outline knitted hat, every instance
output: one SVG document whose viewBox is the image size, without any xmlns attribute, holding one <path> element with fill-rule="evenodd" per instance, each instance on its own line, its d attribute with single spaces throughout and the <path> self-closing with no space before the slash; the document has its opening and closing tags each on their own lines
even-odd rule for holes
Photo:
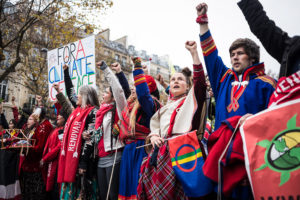
<svg viewBox="0 0 300 200">
<path fill-rule="evenodd" d="M 159 98 L 159 91 L 158 91 L 156 83 L 153 77 L 149 75 L 144 75 L 149 89 L 150 93 L 156 97 L 158 100 Z"/>
<path fill-rule="evenodd" d="M 149 75 L 145 75 L 145 78 L 149 88 L 150 93 L 153 93 L 157 88 L 156 82 L 155 81 L 153 77 Z"/>
</svg>

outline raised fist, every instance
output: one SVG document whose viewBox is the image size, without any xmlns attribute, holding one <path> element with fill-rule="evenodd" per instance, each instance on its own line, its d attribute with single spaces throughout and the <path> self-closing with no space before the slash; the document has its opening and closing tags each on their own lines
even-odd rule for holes
<svg viewBox="0 0 300 200">
<path fill-rule="evenodd" d="M 114 62 L 116 63 L 111 64 L 111 69 L 117 73 L 120 73 L 122 71 L 121 66 L 118 62 Z"/>
<path fill-rule="evenodd" d="M 190 51 L 190 52 L 198 50 L 197 49 L 197 43 L 194 41 L 187 41 L 185 44 L 186 49 Z"/>
<path fill-rule="evenodd" d="M 88 131 L 84 131 L 82 134 L 82 138 L 85 140 L 89 140 L 91 137 L 91 136 Z"/>
<path fill-rule="evenodd" d="M 42 96 L 38 95 L 36 95 L 36 98 L 37 102 L 41 102 L 42 100 Z"/>
<path fill-rule="evenodd" d="M 132 61 L 135 67 L 136 66 L 141 66 L 142 60 L 140 57 L 131 57 Z"/>
<path fill-rule="evenodd" d="M 196 5 L 197 14 L 198 16 L 203 15 L 207 13 L 208 7 L 206 3 L 200 3 L 197 7 Z"/>
<path fill-rule="evenodd" d="M 103 61 L 102 60 L 98 62 L 97 61 L 96 66 L 99 70 L 100 69 L 100 65 L 101 67 Z"/>
<path fill-rule="evenodd" d="M 63 68 L 65 71 L 68 67 L 68 65 L 66 64 L 65 65 L 64 63 Z"/>
<path fill-rule="evenodd" d="M 156 77 L 157 80 L 162 86 L 164 82 L 163 75 L 162 77 L 159 73 Z"/>
<path fill-rule="evenodd" d="M 58 94 L 60 92 L 59 88 L 59 84 L 58 83 L 54 83 L 53 86 L 54 88 L 57 92 Z"/>
<path fill-rule="evenodd" d="M 101 70 L 105 70 L 107 67 L 106 63 L 104 63 L 106 62 L 102 60 L 96 63 L 96 67 Z"/>
</svg>

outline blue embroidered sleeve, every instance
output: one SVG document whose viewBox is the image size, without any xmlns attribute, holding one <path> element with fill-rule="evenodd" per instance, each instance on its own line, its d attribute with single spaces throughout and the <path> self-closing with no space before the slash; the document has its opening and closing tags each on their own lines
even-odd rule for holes
<svg viewBox="0 0 300 200">
<path fill-rule="evenodd" d="M 209 31 L 204 34 L 200 36 L 201 45 L 204 57 L 204 59 L 209 78 L 211 86 L 215 97 L 217 100 L 220 83 L 220 82 L 223 76 L 229 68 L 227 68 L 224 64 L 222 60 L 218 55 L 218 51 L 215 44 L 210 32 L 211 31 Z"/>
<path fill-rule="evenodd" d="M 154 101 L 151 96 L 150 93 L 146 80 L 143 70 L 142 71 L 141 67 L 135 66 L 133 73 L 134 78 L 134 82 L 136 89 L 137 96 L 140 104 L 143 110 L 147 115 L 149 118 L 150 119 L 154 113 Z"/>
</svg>

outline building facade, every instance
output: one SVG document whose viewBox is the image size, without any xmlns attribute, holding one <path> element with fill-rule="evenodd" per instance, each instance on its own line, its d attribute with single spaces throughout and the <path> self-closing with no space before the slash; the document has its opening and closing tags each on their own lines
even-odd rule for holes
<svg viewBox="0 0 300 200">
<path fill-rule="evenodd" d="M 133 85 L 132 66 L 131 57 L 138 56 L 142 58 L 144 64 L 146 64 L 150 70 L 150 74 L 155 78 L 159 74 L 161 74 L 166 82 L 169 83 L 170 76 L 169 63 L 169 55 L 161 56 L 155 55 L 148 55 L 145 50 L 136 50 L 134 45 L 128 45 L 128 40 L 127 36 L 122 37 L 114 41 L 110 40 L 110 29 L 106 29 L 96 35 L 96 61 L 105 60 L 109 65 L 115 62 L 119 62 L 120 63 L 130 85 Z M 97 80 L 100 80 L 97 85 L 99 89 L 100 96 L 102 99 L 102 93 L 108 85 L 104 78 L 103 73 L 97 71 Z M 164 93 L 164 89 L 157 81 L 157 85 L 160 92 L 162 101 L 166 102 L 167 98 L 166 94 Z"/>
<path fill-rule="evenodd" d="M 131 57 L 138 56 L 142 58 L 145 64 L 147 64 L 150 70 L 150 74 L 155 78 L 158 74 L 162 75 L 165 81 L 169 83 L 170 74 L 169 65 L 169 56 L 148 55 L 145 50 L 136 50 L 133 45 L 128 45 L 127 35 L 114 41 L 110 40 L 110 30 L 107 29 L 96 34 L 96 61 L 105 60 L 109 65 L 115 62 L 119 62 L 125 75 L 131 86 L 133 85 L 132 66 Z M 11 99 L 14 95 L 17 107 L 22 107 L 25 103 L 32 107 L 35 103 L 35 96 L 28 88 L 24 86 L 24 81 L 18 72 L 10 73 L 10 78 L 0 83 L 0 101 L 4 102 L 3 106 L 6 117 L 8 120 L 13 118 Z M 99 72 L 97 68 L 97 85 L 99 97 L 101 100 L 104 89 L 109 86 L 102 72 Z M 8 52 L 4 52 L 5 60 L 1 61 L 1 65 L 2 69 L 9 65 L 11 54 Z M 157 82 L 157 85 L 161 95 L 161 100 L 166 103 L 167 100 L 167 96 L 164 92 L 164 88 Z M 82 38 L 87 37 L 83 33 Z M 0 75 L 4 71 L 0 69 Z"/>
</svg>

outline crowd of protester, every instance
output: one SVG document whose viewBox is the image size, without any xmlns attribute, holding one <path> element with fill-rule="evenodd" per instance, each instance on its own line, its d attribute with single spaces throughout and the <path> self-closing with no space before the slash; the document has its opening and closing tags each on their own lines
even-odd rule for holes
<svg viewBox="0 0 300 200">
<path fill-rule="evenodd" d="M 96 62 L 96 66 L 104 76 L 110 87 L 104 89 L 101 104 L 96 91 L 92 86 L 81 86 L 76 94 L 69 73 L 68 66 L 64 65 L 64 81 L 67 97 L 63 93 L 58 83 L 53 86 L 57 92 L 55 106 L 57 120 L 51 123 L 47 118 L 41 97 L 37 97 L 37 104 L 33 111 L 27 108 L 19 109 L 12 98 L 12 110 L 14 118 L 7 122 L 1 103 L 0 108 L 1 117 L 0 124 L 1 146 L 0 187 L 0 199 L 109 199 L 113 200 L 120 199 L 217 199 L 218 170 L 217 168 L 220 151 L 227 145 L 228 128 L 234 129 L 244 123 L 247 118 L 274 105 L 300 97 L 299 81 L 286 91 L 271 77 L 265 74 L 265 65 L 260 60 L 260 48 L 252 39 L 242 38 L 236 39 L 228 49 L 232 67 L 226 67 L 220 56 L 208 25 L 208 6 L 203 2 L 196 7 L 197 19 L 200 29 L 200 41 L 207 73 L 205 76 L 195 41 L 186 41 L 185 48 L 190 52 L 193 63 L 192 71 L 188 68 L 172 74 L 169 86 L 160 75 L 154 78 L 148 74 L 139 57 L 132 57 L 134 86 L 130 86 L 119 63 L 114 63 L 109 66 L 103 61 Z M 279 83 L 300 77 L 299 36 L 290 37 L 269 19 L 258 0 L 241 0 L 238 4 L 246 18 L 251 30 L 259 39 L 268 52 L 281 64 Z M 208 174 L 209 181 L 204 179 L 201 185 L 203 196 L 188 196 L 182 182 L 189 181 L 178 178 L 173 169 L 168 140 L 193 131 L 195 130 L 204 160 L 203 170 Z M 244 166 L 243 157 L 234 156 L 244 152 L 234 152 L 227 158 L 235 160 L 224 167 L 223 185 L 221 194 L 224 199 L 254 199 L 247 174 L 241 174 L 239 169 Z M 157 83 L 163 86 L 168 97 L 168 103 L 161 105 Z M 15 141 L 23 141 L 26 147 L 20 149 L 4 148 L 21 145 Z M 235 139 L 235 144 L 242 148 L 242 141 Z M 12 159 L 16 162 L 7 162 Z"/>
</svg>

